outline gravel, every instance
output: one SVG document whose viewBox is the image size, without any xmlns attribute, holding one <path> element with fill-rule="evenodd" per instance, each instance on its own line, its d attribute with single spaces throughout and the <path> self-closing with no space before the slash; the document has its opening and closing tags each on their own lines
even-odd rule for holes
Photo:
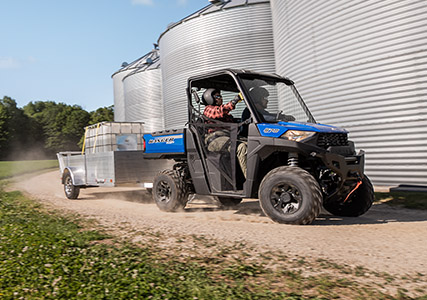
<svg viewBox="0 0 427 300">
<path fill-rule="evenodd" d="M 137 232 L 151 231 L 173 236 L 186 236 L 199 235 L 225 243 L 242 242 L 261 251 L 273 251 L 282 253 L 289 257 L 302 257 L 315 260 L 322 259 L 352 266 L 361 266 L 377 272 L 386 272 L 390 274 L 427 274 L 427 212 L 390 207 L 385 204 L 376 204 L 364 215 L 357 218 L 342 218 L 323 213 L 310 225 L 301 226 L 276 224 L 263 214 L 256 199 L 246 199 L 238 206 L 233 209 L 221 209 L 214 203 L 195 199 L 183 212 L 175 213 L 160 212 L 145 189 L 133 188 L 100 188 L 82 189 L 78 200 L 66 200 L 61 183 L 59 172 L 55 171 L 21 179 L 14 184 L 14 188 L 23 191 L 33 198 L 56 208 L 77 213 L 84 216 L 96 219 L 101 225 L 121 235 Z"/>
</svg>

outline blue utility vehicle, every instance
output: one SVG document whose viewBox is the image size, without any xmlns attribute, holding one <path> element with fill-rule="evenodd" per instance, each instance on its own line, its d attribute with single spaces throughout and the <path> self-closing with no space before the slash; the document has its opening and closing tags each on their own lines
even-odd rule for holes
<svg viewBox="0 0 427 300">
<path fill-rule="evenodd" d="M 364 153 L 361 149 L 357 154 L 353 142 L 348 140 L 348 132 L 342 128 L 317 123 L 291 80 L 274 74 L 266 74 L 243 70 L 225 69 L 189 78 L 187 90 L 187 103 L 181 103 L 188 107 L 188 122 L 186 127 L 181 129 L 144 134 L 144 159 L 172 159 L 176 162 L 173 168 L 161 171 L 154 178 L 152 193 L 154 199 L 159 208 L 164 211 L 176 211 L 184 208 L 191 194 L 215 196 L 224 206 L 237 205 L 245 198 L 257 198 L 264 213 L 276 222 L 291 224 L 310 224 L 319 214 L 322 207 L 333 214 L 340 216 L 358 216 L 364 214 L 371 206 L 374 199 L 373 186 L 364 172 Z M 210 119 L 203 115 L 204 106 L 211 104 L 202 94 L 208 89 L 220 90 L 224 98 L 243 100 L 231 112 L 235 122 L 222 122 Z M 209 151 L 207 134 L 215 131 L 223 131 L 228 139 L 226 145 L 220 151 Z M 243 142 L 247 146 L 246 163 L 246 172 L 237 159 L 237 152 Z M 266 90 L 269 98 L 267 107 L 260 108 L 255 90 Z M 242 115 L 250 116 L 246 119 L 242 119 Z"/>
</svg>

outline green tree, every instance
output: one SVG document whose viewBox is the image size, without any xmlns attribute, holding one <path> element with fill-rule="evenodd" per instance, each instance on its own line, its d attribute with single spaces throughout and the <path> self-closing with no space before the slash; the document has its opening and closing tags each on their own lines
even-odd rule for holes
<svg viewBox="0 0 427 300">
<path fill-rule="evenodd" d="M 33 144 L 34 140 L 31 135 L 28 134 L 29 128 L 29 118 L 25 115 L 23 110 L 17 107 L 16 101 L 9 97 L 5 96 L 0 101 L 0 157 L 3 159 L 13 154 L 14 155 L 25 152 L 28 146 Z"/>
<path fill-rule="evenodd" d="M 7 126 L 7 125 L 9 118 L 5 107 L 1 101 L 0 104 L 0 159 L 5 157 L 8 151 L 8 144 L 10 136 Z"/>
<path fill-rule="evenodd" d="M 24 111 L 36 121 L 39 125 L 39 129 L 42 128 L 45 148 L 51 153 L 69 150 L 79 150 L 78 143 L 84 133 L 84 127 L 88 125 L 90 120 L 90 114 L 79 106 L 76 105 L 72 106 L 61 103 L 57 103 L 49 101 L 41 102 L 30 103 L 24 107 Z"/>
<path fill-rule="evenodd" d="M 90 125 L 95 124 L 101 122 L 110 122 L 114 121 L 114 109 L 112 104 L 111 106 L 98 108 L 96 111 L 92 111 L 90 114 Z"/>
</svg>

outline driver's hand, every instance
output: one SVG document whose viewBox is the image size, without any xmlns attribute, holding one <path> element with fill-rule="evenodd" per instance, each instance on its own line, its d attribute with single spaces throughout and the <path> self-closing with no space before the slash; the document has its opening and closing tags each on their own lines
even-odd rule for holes
<svg viewBox="0 0 427 300">
<path fill-rule="evenodd" d="M 295 121 L 296 120 L 295 117 L 294 117 L 291 115 L 284 115 L 285 120 L 288 121 Z"/>
<path fill-rule="evenodd" d="M 280 113 L 279 118 L 279 120 L 290 121 L 295 121 L 295 117 L 291 115 L 287 115 L 283 114 Z"/>
<path fill-rule="evenodd" d="M 234 106 L 241 101 L 242 101 L 242 98 L 239 93 L 238 95 L 236 95 L 232 101 L 230 102 L 232 102 Z"/>
</svg>

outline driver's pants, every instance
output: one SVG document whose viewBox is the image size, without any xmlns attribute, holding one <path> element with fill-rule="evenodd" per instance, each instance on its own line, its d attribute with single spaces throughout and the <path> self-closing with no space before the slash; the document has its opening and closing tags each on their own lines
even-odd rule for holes
<svg viewBox="0 0 427 300">
<path fill-rule="evenodd" d="M 205 142 L 207 146 L 208 151 L 213 152 L 220 152 L 224 150 L 231 152 L 231 143 L 230 138 L 227 134 L 223 134 L 222 135 L 220 131 L 216 131 L 207 135 L 205 138 Z M 236 155 L 238 159 L 242 172 L 246 179 L 247 167 L 247 142 L 238 140 L 237 145 Z"/>
</svg>

